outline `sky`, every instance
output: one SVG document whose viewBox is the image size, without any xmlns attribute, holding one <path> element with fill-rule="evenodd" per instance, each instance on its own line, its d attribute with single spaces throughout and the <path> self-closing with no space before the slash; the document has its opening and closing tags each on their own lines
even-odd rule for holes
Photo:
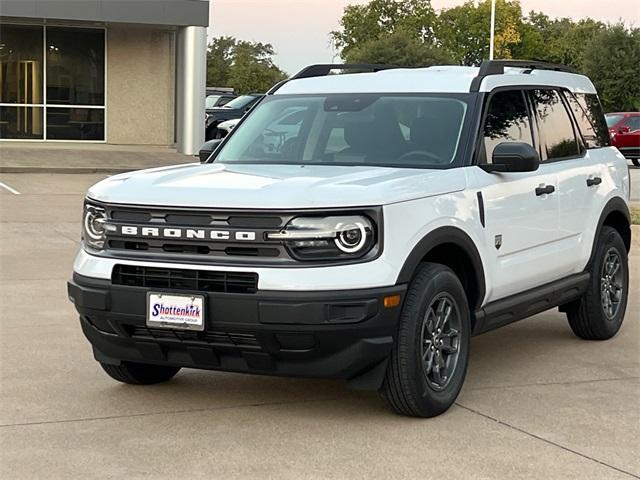
<svg viewBox="0 0 640 480">
<path fill-rule="evenodd" d="M 288 73 L 293 74 L 308 64 L 332 62 L 337 59 L 330 43 L 329 31 L 338 29 L 340 20 L 344 7 L 350 4 L 368 3 L 368 0 L 210 0 L 210 17 L 209 38 L 216 36 L 232 36 L 244 40 L 271 43 L 276 51 L 275 63 Z M 528 12 L 532 10 L 541 11 L 551 17 L 569 17 L 576 19 L 588 17 L 607 22 L 624 21 L 627 25 L 640 26 L 640 0 L 617 0 L 613 1 L 593 0 L 521 0 L 523 11 Z M 436 10 L 461 4 L 464 0 L 432 0 L 432 4 Z"/>
</svg>

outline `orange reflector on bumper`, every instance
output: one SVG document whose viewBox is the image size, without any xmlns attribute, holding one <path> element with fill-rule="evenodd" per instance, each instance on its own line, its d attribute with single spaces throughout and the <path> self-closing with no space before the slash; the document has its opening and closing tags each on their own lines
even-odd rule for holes
<svg viewBox="0 0 640 480">
<path fill-rule="evenodd" d="M 392 308 L 396 307 L 400 305 L 401 295 L 398 294 L 384 297 L 383 303 L 385 308 Z"/>
</svg>

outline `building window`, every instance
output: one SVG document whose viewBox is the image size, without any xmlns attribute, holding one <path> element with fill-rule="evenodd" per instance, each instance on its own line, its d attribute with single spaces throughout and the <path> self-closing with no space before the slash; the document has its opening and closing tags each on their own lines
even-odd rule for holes
<svg viewBox="0 0 640 480">
<path fill-rule="evenodd" d="M 3 24 L 0 30 L 0 138 L 33 139 L 43 139 L 43 105 L 44 101 L 43 84 L 43 27 L 31 26 L 16 26 Z"/>
<path fill-rule="evenodd" d="M 99 141 L 105 141 L 105 29 L 49 26 L 3 25 L 0 34 L 0 139 Z"/>
</svg>

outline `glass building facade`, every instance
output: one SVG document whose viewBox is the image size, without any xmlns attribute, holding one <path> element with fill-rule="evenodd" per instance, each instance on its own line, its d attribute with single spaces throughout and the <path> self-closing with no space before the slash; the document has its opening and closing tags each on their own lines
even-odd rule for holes
<svg viewBox="0 0 640 480">
<path fill-rule="evenodd" d="M 0 139 L 29 140 L 105 141 L 105 81 L 106 67 L 105 30 L 101 28 L 91 28 L 2 24 L 0 31 Z"/>
</svg>

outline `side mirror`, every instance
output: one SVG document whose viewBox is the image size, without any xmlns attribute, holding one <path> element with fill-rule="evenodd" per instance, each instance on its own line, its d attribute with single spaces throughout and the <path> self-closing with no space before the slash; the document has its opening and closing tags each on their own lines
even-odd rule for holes
<svg viewBox="0 0 640 480">
<path fill-rule="evenodd" d="M 206 142 L 200 147 L 199 153 L 200 163 L 205 163 L 210 156 L 217 148 L 222 141 L 222 139 L 214 139 Z"/>
<path fill-rule="evenodd" d="M 623 126 L 619 128 L 618 133 L 622 134 L 629 133 L 631 130 L 629 126 Z"/>
<path fill-rule="evenodd" d="M 487 164 L 479 165 L 480 168 L 489 173 L 498 172 L 530 172 L 535 171 L 539 168 L 540 160 L 538 152 L 530 145 L 526 143 L 516 142 L 504 142 L 497 145 L 493 151 L 492 160 L 492 164 Z"/>
</svg>

